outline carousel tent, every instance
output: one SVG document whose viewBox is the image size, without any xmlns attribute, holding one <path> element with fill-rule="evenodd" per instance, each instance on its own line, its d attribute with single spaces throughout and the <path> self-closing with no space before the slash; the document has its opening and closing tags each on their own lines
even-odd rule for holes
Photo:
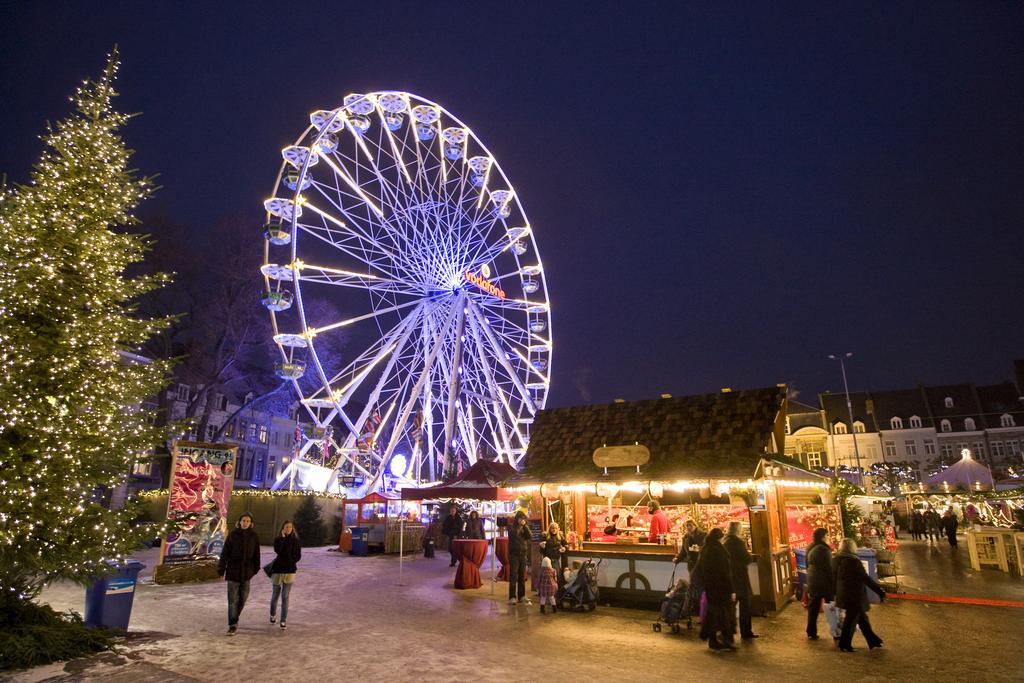
<svg viewBox="0 0 1024 683">
<path fill-rule="evenodd" d="M 958 488 L 971 489 L 994 489 L 994 482 L 992 474 L 988 467 L 974 460 L 971 456 L 969 450 L 964 449 L 960 461 L 946 469 L 924 480 L 925 486 L 954 489 Z"/>
<path fill-rule="evenodd" d="M 454 480 L 433 486 L 418 488 L 403 488 L 402 493 L 402 500 L 414 500 L 458 498 L 481 500 L 512 500 L 516 497 L 514 493 L 498 485 L 516 473 L 515 469 L 507 463 L 479 460 Z"/>
</svg>

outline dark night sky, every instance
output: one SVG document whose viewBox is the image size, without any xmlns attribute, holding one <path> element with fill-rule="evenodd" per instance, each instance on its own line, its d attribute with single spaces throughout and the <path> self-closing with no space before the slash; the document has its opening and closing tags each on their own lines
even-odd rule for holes
<svg viewBox="0 0 1024 683">
<path fill-rule="evenodd" d="M 159 174 L 163 189 L 141 215 L 167 214 L 196 233 L 228 214 L 251 214 L 255 239 L 280 160 L 279 150 L 307 125 L 310 110 L 336 107 L 345 93 L 404 88 L 440 103 L 468 124 L 493 151 L 517 189 L 537 234 L 552 300 L 555 347 L 552 405 L 791 383 L 805 395 L 842 386 L 828 352 L 852 350 L 851 388 L 883 388 L 962 381 L 993 382 L 1011 378 L 1013 358 L 1024 357 L 1021 274 L 1024 215 L 1024 6 L 1017 2 L 903 3 L 578 3 L 578 9 L 554 8 L 547 3 L 328 3 L 314 8 L 278 3 L 189 3 L 122 3 L 7 2 L 0 11 L 0 172 L 24 181 L 46 120 L 62 116 L 75 83 L 100 72 L 105 54 L 116 41 L 122 52 L 120 109 L 144 112 L 125 132 L 141 171 Z"/>
</svg>

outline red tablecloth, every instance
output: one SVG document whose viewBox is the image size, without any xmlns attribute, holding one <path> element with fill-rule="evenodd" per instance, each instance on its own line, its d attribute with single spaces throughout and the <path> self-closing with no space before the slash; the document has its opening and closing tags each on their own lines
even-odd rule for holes
<svg viewBox="0 0 1024 683">
<path fill-rule="evenodd" d="M 497 574 L 497 580 L 502 581 L 508 581 L 509 575 L 509 571 L 507 566 L 508 562 L 508 536 L 504 536 L 495 538 L 495 551 L 497 560 L 500 564 L 500 568 Z"/>
<path fill-rule="evenodd" d="M 457 539 L 452 542 L 455 554 L 458 560 L 458 564 L 453 587 L 460 589 L 478 588 L 482 586 L 480 567 L 486 557 L 488 544 L 486 540 L 470 539 Z"/>
</svg>

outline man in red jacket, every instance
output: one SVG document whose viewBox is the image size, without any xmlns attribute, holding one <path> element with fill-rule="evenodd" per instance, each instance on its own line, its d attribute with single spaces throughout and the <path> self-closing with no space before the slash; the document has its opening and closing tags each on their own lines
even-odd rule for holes
<svg viewBox="0 0 1024 683">
<path fill-rule="evenodd" d="M 660 543 L 662 539 L 658 536 L 665 535 L 669 532 L 669 522 L 666 514 L 661 509 L 660 503 L 656 500 L 652 500 L 648 506 L 648 511 L 651 516 L 649 535 L 649 543 Z"/>
</svg>

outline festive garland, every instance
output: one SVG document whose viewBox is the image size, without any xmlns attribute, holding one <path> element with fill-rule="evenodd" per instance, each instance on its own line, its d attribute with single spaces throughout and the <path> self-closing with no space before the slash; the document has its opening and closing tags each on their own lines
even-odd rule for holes
<svg viewBox="0 0 1024 683">
<path fill-rule="evenodd" d="M 347 496 L 342 494 L 320 493 L 312 493 L 308 491 L 295 491 L 260 489 L 236 489 L 231 492 L 231 497 L 264 497 L 268 498 L 279 497 L 302 497 L 313 496 L 317 498 L 332 499 L 336 499 L 340 500 L 347 499 Z M 139 492 L 136 496 L 139 500 L 147 500 L 156 499 L 168 496 L 168 489 L 153 489 Z"/>
</svg>

